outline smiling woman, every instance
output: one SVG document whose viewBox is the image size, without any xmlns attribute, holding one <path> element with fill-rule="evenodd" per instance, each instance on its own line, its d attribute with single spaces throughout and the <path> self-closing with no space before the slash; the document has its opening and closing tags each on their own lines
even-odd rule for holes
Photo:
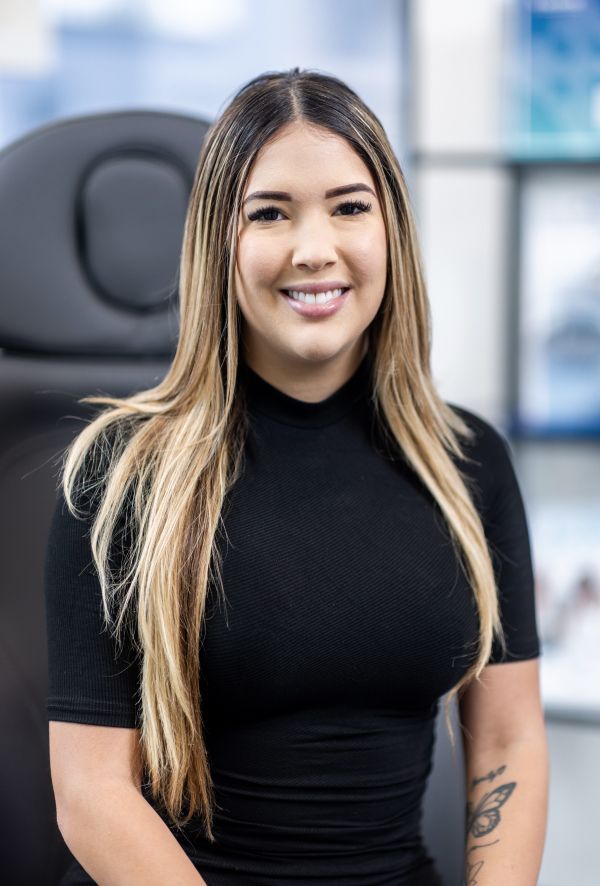
<svg viewBox="0 0 600 886">
<path fill-rule="evenodd" d="M 345 139 L 324 127 L 297 120 L 285 126 L 259 151 L 248 177 L 239 226 L 235 282 L 236 294 L 243 320 L 242 336 L 247 364 L 282 391 L 308 400 L 321 399 L 336 390 L 355 370 L 366 350 L 367 329 L 379 310 L 384 295 L 387 273 L 387 246 L 386 229 L 374 179 L 368 166 Z M 374 198 L 369 202 L 340 198 L 358 192 L 368 192 Z"/>
<path fill-rule="evenodd" d="M 422 801 L 431 765 L 438 700 L 462 695 L 471 737 L 470 836 L 493 835 L 496 882 L 533 885 L 543 838 L 543 721 L 532 661 L 539 656 L 528 529 L 520 491 L 504 437 L 484 419 L 441 398 L 432 379 L 430 315 L 410 201 L 401 169 L 378 119 L 353 90 L 333 76 L 298 69 L 264 74 L 244 85 L 205 136 L 190 197 L 181 256 L 180 335 L 171 367 L 159 385 L 126 398 L 88 397 L 84 401 L 107 406 L 70 445 L 48 545 L 46 569 L 50 720 L 52 767 L 63 829 L 73 852 L 97 882 L 247 884 L 334 883 L 341 886 L 440 886 L 440 873 L 421 836 Z M 511 782 L 477 793 L 505 769 Z M 469 885 L 484 860 L 469 854 Z M 519 699 L 516 718 L 504 702 L 509 695 Z M 114 738 L 119 729 L 132 730 L 127 742 Z M 519 857 L 521 880 L 509 865 Z M 482 673 L 488 692 L 476 691 Z"/>
</svg>

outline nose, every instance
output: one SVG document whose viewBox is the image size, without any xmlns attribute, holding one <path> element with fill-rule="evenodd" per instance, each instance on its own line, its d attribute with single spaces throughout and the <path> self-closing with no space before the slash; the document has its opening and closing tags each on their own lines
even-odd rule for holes
<svg viewBox="0 0 600 886">
<path fill-rule="evenodd" d="M 316 270 L 333 265 L 337 262 L 337 255 L 332 232 L 327 230 L 327 225 L 320 224 L 314 220 L 308 221 L 299 229 L 293 251 L 292 264 L 298 268 L 308 268 Z"/>
</svg>

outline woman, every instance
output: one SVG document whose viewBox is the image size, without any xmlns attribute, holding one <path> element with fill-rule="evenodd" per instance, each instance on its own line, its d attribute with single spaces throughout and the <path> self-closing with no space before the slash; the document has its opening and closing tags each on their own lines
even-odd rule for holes
<svg viewBox="0 0 600 886">
<path fill-rule="evenodd" d="M 79 435 L 67 453 L 46 563 L 51 763 L 59 824 L 83 878 L 66 882 L 102 882 L 244 884 L 440 884 L 440 875 L 420 836 L 420 819 L 440 696 L 459 697 L 468 775 L 465 881 L 471 883 L 535 884 L 542 852 L 546 810 L 546 745 L 539 689 L 532 565 L 523 503 L 505 439 L 486 420 L 440 399 L 430 371 L 430 318 L 415 229 L 402 173 L 380 122 L 351 89 L 334 77 L 297 69 L 261 75 L 243 86 L 206 135 L 189 203 L 180 270 L 181 332 L 172 364 L 160 385 L 124 399 L 87 397 L 107 407 Z"/>
</svg>

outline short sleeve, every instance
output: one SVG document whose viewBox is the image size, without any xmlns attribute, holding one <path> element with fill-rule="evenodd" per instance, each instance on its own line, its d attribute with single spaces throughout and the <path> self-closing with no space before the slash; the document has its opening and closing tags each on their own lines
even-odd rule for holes
<svg viewBox="0 0 600 886">
<path fill-rule="evenodd" d="M 480 492 L 478 503 L 494 568 L 499 595 L 500 614 L 505 636 L 507 651 L 504 657 L 498 638 L 494 639 L 488 664 L 530 659 L 540 657 L 542 653 L 537 624 L 534 572 L 528 523 L 523 498 L 514 465 L 511 448 L 504 435 L 491 424 L 476 414 L 463 409 L 457 409 L 476 432 L 476 442 L 465 448 L 469 455 L 477 460 L 478 464 L 469 470 L 474 472 Z"/>
<path fill-rule="evenodd" d="M 134 648 L 126 636 L 118 655 L 117 644 L 103 622 L 101 589 L 91 550 L 90 536 L 92 517 L 82 520 L 70 513 L 60 487 L 48 534 L 44 567 L 44 584 L 48 661 L 47 719 L 101 725 L 140 728 L 136 700 L 140 672 Z"/>
</svg>

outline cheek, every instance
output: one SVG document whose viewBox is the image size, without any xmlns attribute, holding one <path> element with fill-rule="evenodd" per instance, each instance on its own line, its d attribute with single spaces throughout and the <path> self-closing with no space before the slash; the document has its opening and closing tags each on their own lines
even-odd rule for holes
<svg viewBox="0 0 600 886">
<path fill-rule="evenodd" d="M 373 229 L 367 236 L 363 235 L 352 244 L 348 259 L 352 266 L 362 275 L 378 278 L 381 274 L 385 274 L 387 263 L 387 246 L 385 230 Z"/>
<path fill-rule="evenodd" d="M 269 248 L 263 243 L 253 242 L 252 238 L 242 238 L 238 244 L 236 270 L 236 274 L 246 287 L 267 286 L 272 286 L 273 280 L 277 278 L 279 273 L 278 268 L 279 267 L 276 250 Z"/>
</svg>

